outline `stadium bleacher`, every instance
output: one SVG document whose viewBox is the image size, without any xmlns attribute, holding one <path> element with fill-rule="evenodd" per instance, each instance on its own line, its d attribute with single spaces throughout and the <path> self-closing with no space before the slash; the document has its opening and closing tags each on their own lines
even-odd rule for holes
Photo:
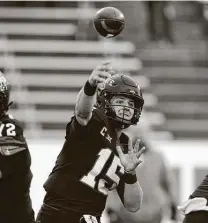
<svg viewBox="0 0 208 223">
<path fill-rule="evenodd" d="M 202 20 L 199 13 L 199 8 L 200 6 L 198 2 L 174 2 L 176 12 L 176 16 L 172 22 L 172 31 L 175 41 L 175 45 L 164 44 L 160 45 L 152 44 L 152 43 L 141 49 L 138 49 L 137 55 L 142 60 L 144 68 L 141 73 L 150 79 L 150 89 L 159 101 L 156 106 L 159 111 L 164 114 L 166 121 L 164 124 L 156 127 L 158 129 L 164 129 L 171 132 L 175 139 L 207 139 L 208 133 L 208 124 L 207 119 L 208 115 L 207 110 L 207 99 L 208 95 L 207 86 L 208 82 L 207 67 L 207 46 L 206 37 L 204 34 Z"/>
<path fill-rule="evenodd" d="M 136 45 L 127 38 L 112 40 L 99 39 L 95 40 L 77 40 L 76 36 L 79 29 L 78 19 L 91 19 L 96 12 L 96 8 L 82 7 L 76 2 L 64 3 L 51 7 L 47 7 L 42 3 L 27 4 L 23 6 L 14 3 L 0 2 L 0 68 L 5 71 L 13 85 L 12 98 L 15 102 L 12 113 L 28 128 L 27 123 L 36 123 L 36 125 L 29 125 L 29 128 L 37 127 L 41 137 L 57 137 L 62 136 L 65 126 L 73 111 L 77 93 L 94 67 L 105 58 L 111 58 L 114 68 L 120 71 L 131 75 L 138 80 L 144 90 L 145 106 L 142 125 L 147 125 L 150 136 L 156 139 L 165 138 L 165 139 L 195 137 L 201 138 L 208 136 L 208 117 L 206 100 L 208 93 L 206 86 L 208 80 L 206 67 L 197 65 L 197 61 L 205 60 L 205 50 L 203 40 L 196 40 L 195 35 L 201 35 L 196 31 L 187 43 L 184 39 L 186 34 L 180 34 L 183 30 L 178 28 L 175 35 L 181 36 L 181 41 L 175 47 L 165 48 L 159 48 L 155 45 L 146 44 L 138 49 Z M 196 26 L 186 20 L 189 25 L 184 32 Z M 25 109 L 30 111 L 25 118 Z M 183 25 L 185 21 L 175 21 Z M 122 8 L 122 3 L 118 5 Z"/>
<path fill-rule="evenodd" d="M 143 88 L 147 89 L 149 84 L 148 80 L 145 76 L 137 74 L 141 67 L 141 61 L 134 57 L 135 45 L 128 41 L 106 41 L 72 40 L 76 34 L 76 21 L 80 16 L 89 18 L 93 16 L 95 12 L 95 8 L 89 9 L 82 9 L 74 7 L 65 8 L 61 7 L 55 8 L 34 7 L 30 6 L 22 7 L 15 7 L 14 5 L 4 6 L 0 10 L 0 23 L 2 39 L 0 49 L 1 53 L 0 60 L 0 67 L 5 68 L 5 53 L 7 56 L 7 61 L 11 60 L 13 71 L 7 66 L 8 76 L 13 85 L 12 98 L 15 102 L 12 113 L 22 121 L 26 128 L 28 127 L 27 122 L 34 122 L 37 124 L 28 126 L 33 128 L 39 126 L 40 136 L 46 137 L 50 137 L 62 135 L 66 124 L 72 115 L 77 93 L 94 67 L 108 55 L 113 62 L 114 68 L 123 72 L 131 74 L 138 80 Z M 156 112 L 151 111 L 144 114 L 148 119 L 152 120 L 152 124 L 158 125 L 158 123 L 163 122 L 163 115 Z M 146 99 L 145 107 L 152 106 L 157 102 L 156 98 L 152 94 L 145 90 L 144 96 Z M 25 109 L 31 111 L 25 115 Z M 17 76 L 14 81 L 14 75 L 19 75 Z"/>
</svg>

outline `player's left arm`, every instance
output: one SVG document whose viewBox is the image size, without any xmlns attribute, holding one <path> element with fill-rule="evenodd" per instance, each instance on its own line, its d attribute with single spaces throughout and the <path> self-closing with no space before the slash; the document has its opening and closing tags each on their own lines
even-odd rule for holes
<svg viewBox="0 0 208 223">
<path fill-rule="evenodd" d="M 139 158 L 144 151 L 146 147 L 142 147 L 140 150 L 139 147 L 140 140 L 137 140 L 137 141 L 134 147 L 132 146 L 132 142 L 130 138 L 129 137 L 128 148 L 128 152 L 126 153 L 123 152 L 120 146 L 117 146 L 117 152 L 118 152 L 121 163 L 123 165 L 125 172 L 117 188 L 117 191 L 122 202 L 124 206 L 127 210 L 131 212 L 135 212 L 139 210 L 141 205 L 143 196 L 143 192 L 136 175 L 136 169 L 138 165 L 142 162 Z"/>
</svg>

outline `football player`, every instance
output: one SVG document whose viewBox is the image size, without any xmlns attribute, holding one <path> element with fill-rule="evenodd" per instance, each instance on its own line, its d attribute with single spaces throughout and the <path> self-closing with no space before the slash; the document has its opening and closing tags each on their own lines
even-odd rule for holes
<svg viewBox="0 0 208 223">
<path fill-rule="evenodd" d="M 180 206 L 178 208 L 185 216 L 183 223 L 207 223 L 208 221 L 208 203 L 207 205 L 208 197 L 208 174 L 201 183 L 196 189 L 190 196 L 189 199 Z"/>
<path fill-rule="evenodd" d="M 25 139 L 23 135 L 23 130 L 20 125 L 18 121 L 12 117 L 13 116 L 7 112 L 11 103 L 9 103 L 10 90 L 10 86 L 5 78 L 1 72 L 0 74 L 0 222 L 5 223 L 35 223 L 34 214 L 31 203 L 30 194 L 30 187 L 32 176 L 30 168 L 31 163 L 31 159 L 27 144 Z"/>
<path fill-rule="evenodd" d="M 136 167 L 142 162 L 139 159 L 145 148 L 139 148 L 139 139 L 133 147 L 131 140 L 121 132 L 131 125 L 136 124 L 139 120 L 144 102 L 141 90 L 135 80 L 128 76 L 115 74 L 111 67 L 111 63 L 105 62 L 95 68 L 88 80 L 78 95 L 75 108 L 75 114 L 67 125 L 66 130 L 65 142 L 61 151 L 57 159 L 56 164 L 44 185 L 46 192 L 43 204 L 37 216 L 37 223 L 94 223 L 99 223 L 102 213 L 104 209 L 108 192 L 116 188 L 119 195 L 126 209 L 132 212 L 137 211 L 140 207 L 142 196 L 142 190 L 137 179 L 135 172 Z M 120 145 L 119 137 L 125 138 L 124 146 Z M 100 86 L 97 95 L 96 92 L 98 85 Z"/>
</svg>

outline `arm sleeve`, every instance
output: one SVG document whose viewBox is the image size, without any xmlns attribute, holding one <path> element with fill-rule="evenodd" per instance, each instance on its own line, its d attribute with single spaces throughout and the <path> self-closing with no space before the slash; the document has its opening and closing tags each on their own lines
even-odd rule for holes
<svg viewBox="0 0 208 223">
<path fill-rule="evenodd" d="M 194 191 L 190 196 L 189 198 L 191 199 L 197 197 L 208 197 L 208 191 L 207 193 L 208 189 L 207 191 L 208 185 L 208 175 L 206 175 L 202 182 L 200 184 Z"/>
<path fill-rule="evenodd" d="M 88 130 L 89 122 L 88 125 L 84 126 L 80 124 L 77 120 L 75 116 L 73 116 L 71 120 L 67 125 L 66 130 L 66 136 L 65 138 L 67 139 L 72 138 L 76 139 L 80 139 L 81 136 L 83 139 L 86 134 Z"/>
<path fill-rule="evenodd" d="M 83 141 L 88 138 L 89 134 L 91 137 L 97 134 L 100 128 L 105 125 L 105 123 L 100 114 L 99 115 L 97 111 L 94 111 L 90 120 L 87 124 L 86 126 L 82 125 L 77 121 L 76 116 L 73 116 L 71 120 L 67 125 L 66 130 L 66 139 L 72 139 L 80 141 L 80 139 Z"/>
</svg>

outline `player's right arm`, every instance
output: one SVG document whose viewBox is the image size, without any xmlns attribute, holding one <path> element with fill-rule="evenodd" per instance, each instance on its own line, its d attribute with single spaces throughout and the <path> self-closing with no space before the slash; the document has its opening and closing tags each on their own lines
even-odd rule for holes
<svg viewBox="0 0 208 223">
<path fill-rule="evenodd" d="M 96 91 L 98 84 L 103 82 L 112 75 L 114 74 L 114 71 L 112 70 L 110 62 L 103 62 L 98 66 L 94 69 L 88 80 L 81 90 L 80 91 L 77 97 L 75 109 L 75 115 L 78 122 L 82 125 L 86 126 L 91 118 L 92 117 L 92 113 L 93 107 L 95 104 L 96 97 L 95 96 Z"/>
</svg>

